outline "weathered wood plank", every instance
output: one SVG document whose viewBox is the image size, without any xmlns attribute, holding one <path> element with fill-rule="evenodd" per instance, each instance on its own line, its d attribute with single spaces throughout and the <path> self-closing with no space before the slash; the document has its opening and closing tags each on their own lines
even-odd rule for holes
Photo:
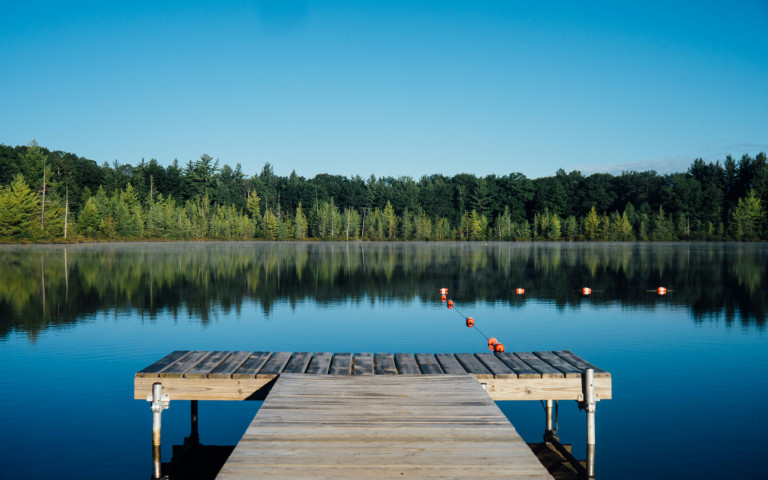
<svg viewBox="0 0 768 480">
<path fill-rule="evenodd" d="M 304 373 L 306 370 L 311 360 L 312 356 L 312 352 L 295 352 L 286 366 L 283 371 L 283 373 Z"/>
<path fill-rule="evenodd" d="M 414 357 L 413 354 L 407 353 L 396 353 L 394 356 L 398 371 L 402 375 L 420 375 L 421 373 Z"/>
<path fill-rule="evenodd" d="M 374 375 L 373 358 L 373 353 L 355 353 L 354 358 L 354 375 Z"/>
<path fill-rule="evenodd" d="M 517 378 L 517 374 L 508 367 L 492 353 L 488 352 L 489 353 L 479 353 L 475 355 L 486 367 L 493 374 L 495 378 Z"/>
<path fill-rule="evenodd" d="M 484 380 L 489 395 L 494 401 L 517 400 L 578 400 L 582 390 L 582 378 L 567 378 L 561 377 L 504 379 L 494 379 Z M 608 400 L 612 398 L 612 385 L 610 377 L 595 378 L 595 392 L 598 400 Z"/>
<path fill-rule="evenodd" d="M 140 371 L 135 375 L 138 377 L 159 377 L 159 373 L 167 367 L 191 352 L 189 351 L 174 351 Z"/>
<path fill-rule="evenodd" d="M 215 351 L 189 370 L 183 375 L 187 378 L 207 378 L 208 374 L 221 363 L 224 359 L 230 355 L 230 352 L 226 351 Z"/>
<path fill-rule="evenodd" d="M 593 368 L 595 377 L 611 377 L 610 373 L 590 363 L 568 350 L 561 350 L 552 352 L 583 371 L 589 368 Z"/>
<path fill-rule="evenodd" d="M 577 378 L 581 378 L 582 370 L 579 369 L 554 353 L 550 351 L 534 351 L 533 354 L 561 372 L 568 378 L 572 377 Z"/>
<path fill-rule="evenodd" d="M 513 371 L 518 375 L 518 378 L 541 378 L 541 374 L 535 370 L 512 353 L 505 352 L 494 354 Z"/>
<path fill-rule="evenodd" d="M 317 352 L 313 357 L 306 371 L 307 374 L 320 375 L 324 375 L 328 373 L 329 368 L 332 357 L 332 353 L 326 352 Z"/>
<path fill-rule="evenodd" d="M 493 378 L 493 374 L 484 366 L 474 354 L 464 353 L 457 353 L 455 356 L 458 361 L 464 368 L 468 372 L 474 375 L 478 378 L 486 379 Z"/>
<path fill-rule="evenodd" d="M 442 369 L 436 359 L 434 354 L 418 353 L 415 356 L 416 361 L 420 370 L 422 374 L 429 375 L 439 375 L 444 373 Z"/>
<path fill-rule="evenodd" d="M 252 352 L 242 351 L 234 351 L 222 362 L 208 374 L 208 378 L 231 378 L 232 376 L 250 356 Z"/>
<path fill-rule="evenodd" d="M 398 372 L 395 364 L 394 355 L 390 353 L 376 353 L 374 357 L 375 375 L 396 375 Z"/>
<path fill-rule="evenodd" d="M 181 358 L 164 369 L 160 373 L 160 378 L 168 378 L 181 377 L 199 362 L 203 360 L 212 353 L 208 351 L 194 351 Z"/>
<path fill-rule="evenodd" d="M 490 476 L 518 479 L 552 479 L 498 408 L 472 376 L 418 375 L 340 376 L 282 374 L 217 478 L 221 480 L 236 480 L 250 478 L 300 478 L 304 479 L 359 478 L 486 478 Z"/>
<path fill-rule="evenodd" d="M 441 367 L 446 374 L 453 375 L 465 375 L 468 373 L 464 368 L 458 361 L 453 354 L 439 353 L 434 356 L 441 366 Z"/>
<path fill-rule="evenodd" d="M 210 376 L 206 378 L 165 378 L 137 377 L 134 381 L 134 399 L 145 399 L 152 391 L 152 385 L 158 382 L 162 383 L 162 392 L 168 394 L 173 408 L 173 402 L 179 400 L 233 400 L 240 401 L 249 399 L 266 387 L 274 379 L 257 379 L 253 377 L 240 379 L 226 378 L 215 378 Z M 257 396 L 263 399 L 263 394 Z"/>
<path fill-rule="evenodd" d="M 275 352 L 258 372 L 256 376 L 258 378 L 274 378 L 281 373 L 291 358 L 291 352 Z"/>
<path fill-rule="evenodd" d="M 564 377 L 565 375 L 557 369 L 542 360 L 531 352 L 515 352 L 515 355 L 543 376 L 543 378 L 551 378 Z"/>
<path fill-rule="evenodd" d="M 249 357 L 233 374 L 232 378 L 238 379 L 247 378 L 255 378 L 257 373 L 265 364 L 271 355 L 271 352 L 254 352 Z"/>
<path fill-rule="evenodd" d="M 333 356 L 329 371 L 330 375 L 352 375 L 352 353 L 337 353 Z"/>
</svg>

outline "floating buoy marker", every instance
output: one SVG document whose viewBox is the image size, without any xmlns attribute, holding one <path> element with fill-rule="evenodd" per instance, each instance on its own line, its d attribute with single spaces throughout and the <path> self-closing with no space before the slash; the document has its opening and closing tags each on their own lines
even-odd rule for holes
<svg viewBox="0 0 768 480">
<path fill-rule="evenodd" d="M 448 289 L 446 288 L 440 288 L 439 292 L 440 292 L 441 295 L 447 295 L 448 291 Z"/>
<path fill-rule="evenodd" d="M 441 297 L 441 301 L 444 302 L 446 302 L 446 295 L 442 295 Z"/>
<path fill-rule="evenodd" d="M 590 295 L 592 291 L 591 288 L 587 287 L 583 287 L 582 290 L 582 294 L 585 295 Z"/>
<path fill-rule="evenodd" d="M 494 337 L 492 337 L 488 339 L 488 344 L 491 349 L 498 343 L 498 340 Z"/>
<path fill-rule="evenodd" d="M 454 302 L 452 300 L 448 300 L 447 303 L 447 305 L 448 309 L 452 309 L 453 308 Z"/>
<path fill-rule="evenodd" d="M 500 343 L 497 343 L 494 347 L 494 351 L 497 353 L 503 353 L 504 351 L 504 345 Z"/>
<path fill-rule="evenodd" d="M 658 295 L 665 295 L 667 292 L 667 288 L 665 287 L 658 287 L 657 290 Z"/>
<path fill-rule="evenodd" d="M 523 288 L 516 288 L 515 291 L 516 294 L 521 295 L 525 293 L 525 289 Z"/>
<path fill-rule="evenodd" d="M 474 326 L 474 319 L 471 317 L 467 317 L 466 322 L 466 326 L 471 328 L 472 327 Z"/>
</svg>

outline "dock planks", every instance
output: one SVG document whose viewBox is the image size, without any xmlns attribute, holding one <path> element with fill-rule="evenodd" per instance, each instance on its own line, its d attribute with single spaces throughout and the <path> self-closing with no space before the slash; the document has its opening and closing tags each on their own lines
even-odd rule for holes
<svg viewBox="0 0 768 480">
<path fill-rule="evenodd" d="M 598 399 L 610 399 L 612 394 L 611 375 L 567 350 L 547 352 L 489 353 L 439 353 L 435 354 L 387 353 L 273 352 L 175 351 L 137 373 L 134 382 L 134 398 L 143 399 L 150 393 L 153 383 L 160 382 L 172 400 L 240 400 L 263 397 L 263 391 L 273 384 L 275 379 L 287 374 L 307 374 L 321 376 L 378 377 L 382 376 L 407 377 L 466 375 L 485 385 L 488 393 L 493 400 L 576 400 L 582 393 L 581 372 L 586 368 L 595 368 L 595 388 Z"/>
<path fill-rule="evenodd" d="M 454 478 L 495 477 L 513 479 L 552 479 L 476 379 L 470 375 L 415 375 L 409 357 L 399 359 L 408 370 L 406 374 L 348 375 L 281 374 L 250 426 L 217 477 L 221 480 L 237 480 L 249 478 L 312 479 L 327 478 Z"/>
</svg>

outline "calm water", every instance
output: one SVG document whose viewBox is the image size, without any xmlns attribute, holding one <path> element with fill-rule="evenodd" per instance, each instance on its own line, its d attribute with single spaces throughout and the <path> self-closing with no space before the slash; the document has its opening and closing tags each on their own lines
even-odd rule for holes
<svg viewBox="0 0 768 480">
<path fill-rule="evenodd" d="M 190 243 L 65 246 L 0 246 L 0 426 L 1 478 L 81 478 L 85 475 L 109 478 L 148 478 L 151 472 L 151 415 L 148 402 L 132 400 L 133 373 L 174 349 L 229 350 L 460 352 L 487 352 L 484 339 L 438 301 L 437 289 L 448 286 L 459 310 L 475 318 L 477 327 L 501 340 L 509 351 L 569 349 L 613 373 L 613 400 L 597 403 L 597 473 L 601 479 L 692 478 L 765 478 L 763 434 L 768 428 L 768 417 L 762 404 L 768 396 L 768 244 L 616 244 Z M 200 402 L 200 433 L 203 444 L 236 444 L 260 402 Z M 534 402 L 499 402 L 526 441 L 540 441 L 545 419 L 540 403 Z M 189 402 L 179 401 L 163 414 L 163 461 L 188 433 Z M 584 415 L 573 402 L 560 402 L 560 432 L 562 441 L 575 444 L 576 457 L 584 457 Z M 667 296 L 655 295 L 657 285 L 669 288 Z M 590 297 L 579 295 L 583 285 L 594 289 Z M 523 297 L 513 294 L 516 287 L 526 288 Z"/>
</svg>

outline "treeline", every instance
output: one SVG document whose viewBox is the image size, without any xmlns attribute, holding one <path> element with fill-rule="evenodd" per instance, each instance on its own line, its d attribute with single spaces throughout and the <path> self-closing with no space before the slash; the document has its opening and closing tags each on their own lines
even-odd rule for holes
<svg viewBox="0 0 768 480">
<path fill-rule="evenodd" d="M 99 164 L 71 153 L 49 150 L 33 142 L 25 146 L 0 146 L 0 237 L 14 241 L 98 239 L 248 239 L 489 240 L 612 240 L 616 241 L 727 240 L 768 240 L 765 206 L 768 202 L 768 162 L 764 153 L 735 160 L 729 156 L 721 163 L 695 159 L 687 172 L 661 175 L 654 171 L 588 175 L 560 170 L 554 176 L 530 179 L 519 173 L 481 177 L 470 174 L 422 176 L 418 181 L 408 177 L 363 178 L 321 174 L 307 180 L 293 172 L 287 178 L 276 175 L 268 162 L 259 174 L 248 177 L 238 164 L 234 169 L 205 155 L 183 166 L 176 160 L 165 168 L 154 159 L 136 164 Z"/>
</svg>

